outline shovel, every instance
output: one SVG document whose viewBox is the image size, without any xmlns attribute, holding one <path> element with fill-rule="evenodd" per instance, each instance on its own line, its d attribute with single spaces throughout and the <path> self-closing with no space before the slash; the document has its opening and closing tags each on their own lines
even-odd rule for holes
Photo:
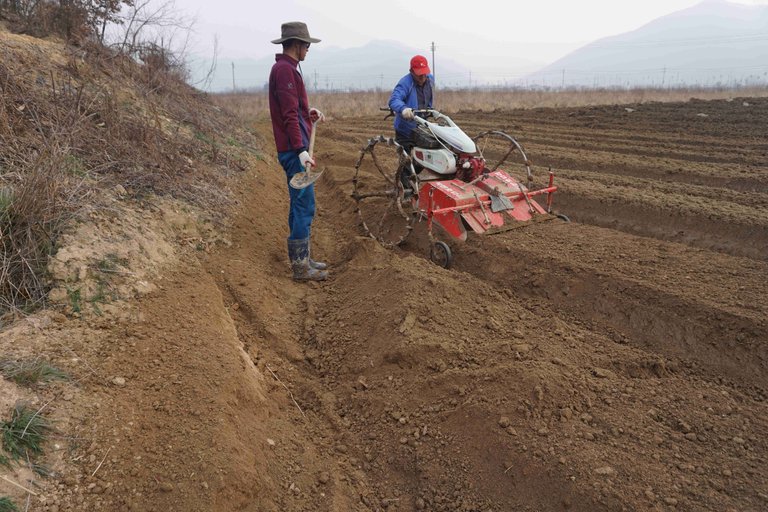
<svg viewBox="0 0 768 512">
<path fill-rule="evenodd" d="M 304 189 L 311 185 L 321 176 L 323 172 L 322 170 L 313 172 L 310 164 L 307 164 L 304 172 L 296 173 L 291 179 L 289 183 L 292 188 L 297 189 Z M 317 122 L 313 122 L 312 127 L 308 152 L 312 158 L 315 139 Z"/>
</svg>

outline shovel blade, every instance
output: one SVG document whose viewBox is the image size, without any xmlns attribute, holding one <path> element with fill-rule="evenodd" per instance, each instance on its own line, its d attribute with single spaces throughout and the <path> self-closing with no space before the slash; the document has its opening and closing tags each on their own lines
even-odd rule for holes
<svg viewBox="0 0 768 512">
<path fill-rule="evenodd" d="M 303 189 L 308 187 L 314 183 L 322 175 L 323 171 L 321 170 L 319 171 L 308 171 L 300 172 L 294 175 L 291 179 L 289 183 L 292 188 L 297 189 Z"/>
</svg>

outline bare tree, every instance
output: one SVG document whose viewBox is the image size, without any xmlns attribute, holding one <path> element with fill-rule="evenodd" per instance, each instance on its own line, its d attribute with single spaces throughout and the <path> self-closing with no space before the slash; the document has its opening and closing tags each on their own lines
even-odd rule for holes
<svg viewBox="0 0 768 512">
<path fill-rule="evenodd" d="M 141 46 L 145 46 L 149 43 L 157 45 L 162 40 L 163 46 L 174 44 L 180 36 L 184 39 L 181 49 L 185 50 L 194 25 L 194 19 L 182 15 L 175 5 L 175 0 L 138 0 L 122 16 L 122 33 L 118 33 L 116 44 L 123 53 L 135 55 Z M 177 52 L 180 48 L 174 48 Z"/>
<path fill-rule="evenodd" d="M 119 24 L 123 22 L 119 15 L 123 7 L 132 7 L 135 0 L 93 0 L 91 9 L 94 15 L 94 21 L 101 24 L 98 31 L 98 40 L 103 43 L 107 26 L 111 23 Z"/>
<path fill-rule="evenodd" d="M 214 77 L 218 62 L 218 58 L 219 44 L 218 35 L 214 36 L 212 57 L 210 63 L 210 65 L 205 75 L 198 81 L 191 85 L 197 86 L 204 91 L 209 89 Z"/>
</svg>

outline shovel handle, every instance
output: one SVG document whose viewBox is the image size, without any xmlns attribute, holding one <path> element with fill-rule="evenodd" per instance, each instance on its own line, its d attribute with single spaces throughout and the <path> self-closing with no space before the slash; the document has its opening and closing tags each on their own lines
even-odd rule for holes
<svg viewBox="0 0 768 512">
<path fill-rule="evenodd" d="M 310 137 L 309 147 L 308 152 L 311 158 L 312 156 L 313 158 L 313 152 L 315 140 L 316 132 L 316 127 L 317 123 L 316 121 L 312 123 L 312 127 Z M 305 167 L 307 172 L 310 170 L 311 164 L 309 164 Z"/>
</svg>

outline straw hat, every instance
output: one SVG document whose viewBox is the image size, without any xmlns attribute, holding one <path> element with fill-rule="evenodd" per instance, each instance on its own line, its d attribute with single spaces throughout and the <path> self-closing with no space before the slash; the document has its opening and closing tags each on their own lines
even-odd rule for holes
<svg viewBox="0 0 768 512">
<path fill-rule="evenodd" d="M 308 43 L 317 43 L 322 40 L 310 37 L 306 23 L 300 22 L 286 22 L 281 25 L 281 37 L 278 39 L 270 41 L 274 44 L 279 44 L 291 39 L 296 39 Z"/>
</svg>

